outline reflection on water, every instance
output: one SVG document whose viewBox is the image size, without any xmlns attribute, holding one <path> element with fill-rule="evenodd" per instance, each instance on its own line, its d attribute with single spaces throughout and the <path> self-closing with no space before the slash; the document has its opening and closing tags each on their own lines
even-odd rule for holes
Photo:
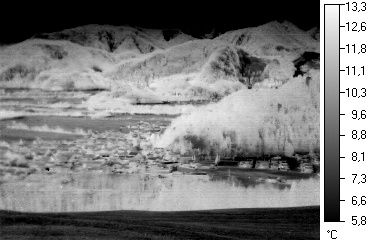
<svg viewBox="0 0 369 240">
<path fill-rule="evenodd" d="M 229 179 L 225 181 L 210 179 L 209 176 L 179 175 L 156 176 L 135 174 L 131 175 L 116 175 L 97 173 L 85 173 L 81 174 L 39 175 L 30 176 L 26 182 L 10 182 L 0 185 L 0 209 L 39 212 L 94 211 L 123 210 L 143 210 L 164 211 L 197 210 L 212 209 L 235 208 L 283 207 L 319 205 L 319 177 L 302 180 L 288 180 L 284 187 L 279 184 L 265 182 L 261 184 L 252 184 L 248 186 Z"/>
<path fill-rule="evenodd" d="M 254 176 L 252 177 L 246 174 L 245 175 L 247 176 L 241 176 L 243 177 L 232 175 L 222 175 L 218 173 L 210 173 L 208 178 L 212 181 L 217 181 L 226 182 L 234 186 L 242 186 L 246 188 L 255 187 L 258 185 L 263 184 L 267 184 L 279 189 L 280 190 L 287 190 L 291 188 L 292 183 L 293 182 L 284 180 L 284 178 L 262 178 L 260 177 L 258 178 Z"/>
</svg>

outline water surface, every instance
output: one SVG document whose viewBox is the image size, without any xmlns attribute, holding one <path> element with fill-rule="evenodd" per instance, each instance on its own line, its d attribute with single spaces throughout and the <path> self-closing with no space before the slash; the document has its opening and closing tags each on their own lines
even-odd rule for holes
<svg viewBox="0 0 369 240">
<path fill-rule="evenodd" d="M 0 184 L 0 209 L 33 212 L 67 212 L 90 211 L 133 210 L 168 211 L 202 210 L 209 209 L 246 208 L 287 207 L 319 205 L 319 177 L 297 180 L 287 180 L 282 188 L 279 183 L 271 182 L 265 182 L 258 184 L 245 185 L 232 180 L 214 180 L 206 175 L 201 176 L 180 174 L 166 175 L 134 174 L 124 174 L 118 175 L 102 173 L 73 173 L 75 174 L 33 175 L 23 182 L 11 182 Z"/>
</svg>

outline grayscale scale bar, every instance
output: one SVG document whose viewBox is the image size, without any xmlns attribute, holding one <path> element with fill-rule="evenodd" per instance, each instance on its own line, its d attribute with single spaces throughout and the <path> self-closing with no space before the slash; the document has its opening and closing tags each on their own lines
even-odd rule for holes
<svg viewBox="0 0 369 240">
<path fill-rule="evenodd" d="M 340 128 L 340 93 L 339 84 L 340 55 L 339 51 L 340 31 L 340 5 L 324 5 L 325 17 L 324 25 L 325 23 L 324 45 L 325 49 L 324 54 L 325 75 L 324 106 L 325 111 L 324 124 L 324 150 L 325 148 L 324 157 L 324 222 L 340 222 Z"/>
</svg>

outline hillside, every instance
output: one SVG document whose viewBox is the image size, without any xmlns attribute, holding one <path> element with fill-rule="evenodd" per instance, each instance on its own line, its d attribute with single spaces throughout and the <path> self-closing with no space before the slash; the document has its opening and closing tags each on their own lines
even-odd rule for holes
<svg viewBox="0 0 369 240">
<path fill-rule="evenodd" d="M 144 54 L 152 52 L 159 49 L 163 49 L 189 41 L 194 38 L 176 29 L 170 29 L 158 30 L 137 28 L 126 26 L 96 25 L 88 25 L 71 29 L 67 29 L 59 32 L 38 34 L 34 38 L 57 40 L 65 40 L 85 46 L 101 49 L 119 54 L 126 52 L 130 52 L 134 54 Z"/>
<path fill-rule="evenodd" d="M 32 39 L 14 45 L 8 46 L 0 50 L 0 87 L 6 87 L 39 88 L 47 90 L 59 90 L 116 89 L 123 94 L 130 94 L 136 89 L 148 91 L 163 101 L 182 100 L 189 101 L 197 98 L 216 99 L 245 87 L 250 88 L 257 82 L 271 80 L 280 84 L 288 80 L 292 75 L 294 70 L 293 61 L 306 51 L 319 51 L 318 46 L 319 42 L 313 38 L 309 32 L 305 32 L 288 23 L 272 22 L 259 27 L 243 29 L 225 33 L 214 39 L 196 39 L 177 30 L 151 30 L 128 27 L 90 25 L 66 30 L 54 33 L 39 34 Z"/>
<path fill-rule="evenodd" d="M 240 150 L 261 154 L 270 152 L 290 155 L 297 151 L 309 152 L 314 155 L 319 149 L 319 30 L 304 31 L 288 22 L 271 22 L 260 26 L 236 30 L 224 33 L 213 39 L 196 39 L 178 30 L 151 30 L 124 26 L 90 25 L 64 30 L 60 32 L 39 34 L 33 38 L 17 44 L 6 46 L 0 49 L 0 88 L 34 88 L 49 91 L 72 91 L 99 90 L 80 105 L 93 115 L 100 117 L 123 113 L 182 114 L 160 138 L 156 144 L 161 146 L 184 149 L 193 147 L 194 143 L 193 139 L 201 139 L 205 142 L 204 150 L 209 151 L 216 149 L 227 152 L 230 145 L 236 144 Z M 198 103 L 212 103 L 205 106 L 197 106 Z"/>
</svg>

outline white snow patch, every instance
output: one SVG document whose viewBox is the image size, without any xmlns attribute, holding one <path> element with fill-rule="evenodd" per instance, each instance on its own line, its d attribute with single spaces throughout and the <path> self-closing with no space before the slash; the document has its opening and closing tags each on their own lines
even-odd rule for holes
<svg viewBox="0 0 369 240">
<path fill-rule="evenodd" d="M 312 71 L 309 85 L 303 77 L 294 78 L 278 89 L 260 89 L 242 90 L 227 97 L 218 103 L 199 108 L 188 114 L 184 115 L 173 121 L 171 125 L 156 144 L 159 147 L 167 147 L 179 144 L 184 144 L 188 147 L 194 147 L 188 144 L 188 140 L 194 137 L 201 140 L 207 149 L 214 149 L 218 151 L 229 151 L 232 143 L 236 143 L 240 151 L 255 154 L 266 154 L 270 153 L 291 155 L 296 151 L 303 151 L 312 152 L 319 149 L 319 71 Z"/>
</svg>

